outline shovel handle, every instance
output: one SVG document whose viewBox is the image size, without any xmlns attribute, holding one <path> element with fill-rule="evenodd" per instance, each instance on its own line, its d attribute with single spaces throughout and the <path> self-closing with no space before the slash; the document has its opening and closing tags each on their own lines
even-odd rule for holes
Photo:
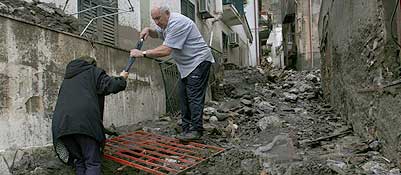
<svg viewBox="0 0 401 175">
<path fill-rule="evenodd" d="M 135 60 L 135 57 L 131 57 L 131 55 L 128 59 L 128 62 L 124 69 L 125 72 L 128 72 L 133 64 L 134 64 Z M 136 49 L 140 50 L 142 48 L 144 40 L 142 37 L 137 43 L 136 45 Z"/>
</svg>

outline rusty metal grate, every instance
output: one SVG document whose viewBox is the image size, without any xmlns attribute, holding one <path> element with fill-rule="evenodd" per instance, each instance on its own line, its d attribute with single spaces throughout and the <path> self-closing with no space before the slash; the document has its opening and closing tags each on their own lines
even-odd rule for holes
<svg viewBox="0 0 401 175">
<path fill-rule="evenodd" d="M 166 174 L 176 174 L 181 173 L 195 166 L 205 160 L 224 151 L 223 148 L 192 142 L 181 144 L 178 139 L 168 137 L 142 131 L 137 131 L 124 135 L 123 135 L 106 140 L 106 143 L 104 151 L 104 157 L 113 161 L 153 174 L 161 175 Z"/>
</svg>

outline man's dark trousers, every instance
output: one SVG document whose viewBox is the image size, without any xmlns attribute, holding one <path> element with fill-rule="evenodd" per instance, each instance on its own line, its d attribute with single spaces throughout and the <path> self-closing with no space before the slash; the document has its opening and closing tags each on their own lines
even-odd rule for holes
<svg viewBox="0 0 401 175">
<path fill-rule="evenodd" d="M 100 144 L 94 139 L 88 136 L 79 134 L 73 134 L 71 135 L 63 136 L 60 138 L 67 148 L 70 153 L 70 156 L 72 156 L 76 159 L 75 163 L 76 171 L 76 175 L 101 175 L 101 157 Z"/>
<path fill-rule="evenodd" d="M 198 131 L 203 132 L 203 109 L 205 100 L 205 96 L 208 82 L 209 72 L 212 63 L 208 61 L 204 61 L 197 66 L 195 70 L 194 70 L 186 77 L 181 79 L 179 85 L 180 106 L 182 115 L 182 124 L 183 132 Z"/>
</svg>

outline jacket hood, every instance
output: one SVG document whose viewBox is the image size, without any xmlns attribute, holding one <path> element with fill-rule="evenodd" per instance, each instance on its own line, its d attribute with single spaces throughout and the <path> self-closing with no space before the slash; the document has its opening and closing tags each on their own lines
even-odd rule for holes
<svg viewBox="0 0 401 175">
<path fill-rule="evenodd" d="M 69 79 L 95 66 L 96 65 L 91 64 L 86 61 L 80 59 L 76 59 L 74 60 L 73 60 L 68 64 L 66 68 L 66 72 L 64 77 L 65 79 Z"/>
</svg>

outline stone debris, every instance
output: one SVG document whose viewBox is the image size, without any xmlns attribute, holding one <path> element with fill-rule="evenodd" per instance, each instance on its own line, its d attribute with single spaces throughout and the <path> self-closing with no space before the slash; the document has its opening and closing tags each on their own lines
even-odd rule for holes
<svg viewBox="0 0 401 175">
<path fill-rule="evenodd" d="M 322 97 L 319 71 L 304 71 L 300 72 L 274 69 L 258 69 L 247 67 L 234 67 L 224 73 L 228 75 L 218 85 L 220 97 L 206 103 L 203 112 L 204 134 L 202 138 L 202 143 L 224 147 L 226 151 L 191 170 L 186 174 L 230 174 L 234 175 L 249 174 L 289 175 L 296 174 L 323 174 L 327 175 L 342 174 L 384 174 L 399 175 L 399 169 L 389 160 L 380 154 L 381 144 L 380 140 L 374 140 L 366 141 L 356 136 L 340 115 L 336 114 L 333 108 L 325 103 Z M 174 137 L 181 132 L 181 124 L 180 115 L 172 115 L 170 116 L 161 116 L 159 121 L 152 121 L 140 123 L 135 125 L 117 129 L 121 133 L 137 130 L 139 128 L 147 131 Z M 104 174 L 112 174 L 120 166 L 116 166 L 111 162 L 104 162 Z M 31 172 L 46 173 L 41 171 L 49 171 L 44 166 L 23 167 Z M 137 174 L 133 168 L 124 168 L 121 173 L 130 174 Z"/>
<path fill-rule="evenodd" d="M 283 121 L 281 120 L 276 116 L 269 116 L 265 117 L 259 120 L 257 124 L 258 126 L 261 130 L 265 130 L 269 128 L 270 127 L 278 127 L 282 126 Z"/>
<path fill-rule="evenodd" d="M 36 1 L 28 2 L 21 0 L 3 0 L 0 4 L 0 14 L 1 14 L 36 24 L 56 30 L 61 31 L 77 34 L 80 34 L 79 28 L 79 24 L 78 19 L 70 15 L 64 13 L 61 9 L 56 7 L 53 3 L 47 3 Z"/>
</svg>

